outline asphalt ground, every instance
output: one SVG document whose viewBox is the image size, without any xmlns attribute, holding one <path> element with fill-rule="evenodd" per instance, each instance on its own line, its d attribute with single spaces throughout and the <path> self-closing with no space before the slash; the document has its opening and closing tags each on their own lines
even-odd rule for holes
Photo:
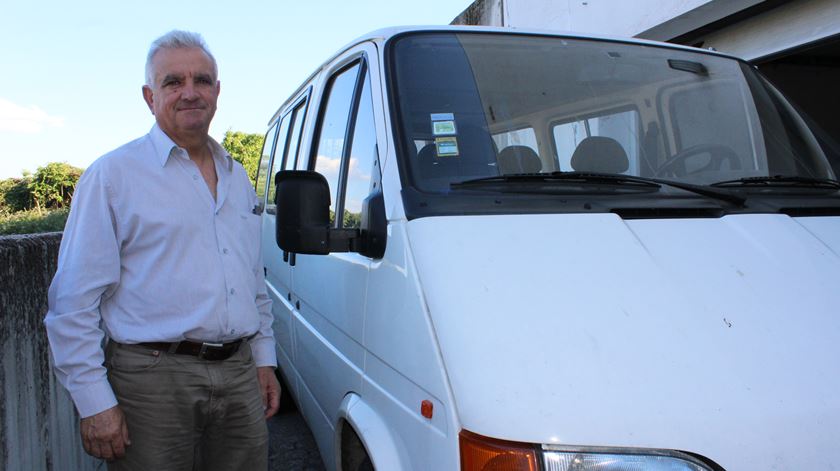
<svg viewBox="0 0 840 471">
<path fill-rule="evenodd" d="M 293 407 L 279 413 L 268 421 L 269 435 L 269 471 L 295 471 L 299 470 L 314 471 L 321 471 L 325 469 L 313 436 L 297 409 Z"/>
</svg>

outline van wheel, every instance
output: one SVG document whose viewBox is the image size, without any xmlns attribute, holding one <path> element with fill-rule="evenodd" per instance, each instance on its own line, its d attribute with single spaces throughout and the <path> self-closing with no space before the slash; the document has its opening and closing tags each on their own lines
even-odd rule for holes
<svg viewBox="0 0 840 471">
<path fill-rule="evenodd" d="M 374 471 L 375 469 L 370 458 L 365 449 L 363 444 L 353 428 L 346 422 L 344 422 L 342 428 L 341 463 L 341 471 Z"/>
<path fill-rule="evenodd" d="M 359 471 L 374 471 L 374 468 L 370 459 L 367 455 L 364 461 L 359 465 L 358 470 Z"/>
</svg>

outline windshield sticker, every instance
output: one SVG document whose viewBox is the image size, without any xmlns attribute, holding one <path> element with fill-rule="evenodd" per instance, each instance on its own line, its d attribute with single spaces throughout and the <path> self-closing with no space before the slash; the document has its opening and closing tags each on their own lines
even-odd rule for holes
<svg viewBox="0 0 840 471">
<path fill-rule="evenodd" d="M 457 130 L 453 113 L 431 113 L 432 128 L 433 136 L 452 135 L 457 134 Z"/>
<path fill-rule="evenodd" d="M 449 157 L 458 156 L 459 154 L 457 139 L 456 137 L 441 137 L 435 139 L 436 151 L 438 157 Z"/>
</svg>

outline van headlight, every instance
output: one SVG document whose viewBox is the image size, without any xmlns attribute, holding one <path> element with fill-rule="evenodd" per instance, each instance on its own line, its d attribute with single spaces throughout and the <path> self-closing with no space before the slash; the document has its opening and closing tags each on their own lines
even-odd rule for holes
<svg viewBox="0 0 840 471">
<path fill-rule="evenodd" d="M 543 446 L 543 460 L 546 471 L 712 471 L 697 459 L 683 453 L 654 450 L 611 450 L 607 448 L 590 451 L 572 450 L 566 447 Z"/>
<path fill-rule="evenodd" d="M 539 445 L 501 440 L 479 435 L 463 429 L 459 434 L 461 465 L 461 471 L 652 471 L 714 471 L 693 456 L 678 451 L 628 448 L 596 447 L 576 447 L 557 445 Z"/>
</svg>

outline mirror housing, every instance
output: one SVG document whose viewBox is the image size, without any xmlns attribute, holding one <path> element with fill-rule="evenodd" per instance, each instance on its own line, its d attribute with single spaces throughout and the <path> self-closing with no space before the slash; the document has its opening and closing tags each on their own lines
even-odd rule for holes
<svg viewBox="0 0 840 471">
<path fill-rule="evenodd" d="M 361 241 L 359 253 L 370 258 L 379 259 L 383 257 L 385 253 L 387 234 L 387 219 L 385 213 L 385 209 L 384 200 L 382 192 L 378 190 L 370 195 L 363 201 L 361 219 Z"/>
<path fill-rule="evenodd" d="M 356 229 L 335 229 L 330 222 L 330 193 L 329 186 L 324 176 L 316 172 L 308 171 L 287 170 L 278 172 L 275 177 L 276 231 L 276 243 L 282 249 L 288 252 L 306 254 L 324 255 L 334 252 L 358 251 L 360 240 L 360 231 Z"/>
</svg>

